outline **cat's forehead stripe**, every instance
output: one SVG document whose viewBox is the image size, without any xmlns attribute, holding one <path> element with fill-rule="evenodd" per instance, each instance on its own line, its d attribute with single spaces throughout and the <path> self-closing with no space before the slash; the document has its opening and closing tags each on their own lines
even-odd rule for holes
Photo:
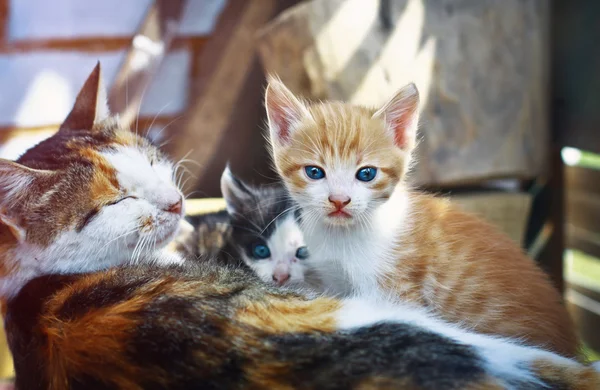
<svg viewBox="0 0 600 390">
<path fill-rule="evenodd" d="M 362 166 L 373 165 L 380 169 L 381 175 L 378 180 L 367 185 L 376 192 L 375 196 L 384 198 L 389 196 L 395 185 L 404 175 L 404 167 L 407 156 L 395 146 L 383 121 L 373 117 L 374 110 L 338 102 L 317 103 L 310 106 L 311 119 L 302 121 L 292 135 L 291 145 L 280 147 L 275 145 L 274 154 L 275 162 L 289 189 L 293 193 L 305 191 L 309 184 L 301 168 L 307 165 L 317 165 L 325 169 L 327 175 L 332 170 L 349 172 Z"/>
</svg>

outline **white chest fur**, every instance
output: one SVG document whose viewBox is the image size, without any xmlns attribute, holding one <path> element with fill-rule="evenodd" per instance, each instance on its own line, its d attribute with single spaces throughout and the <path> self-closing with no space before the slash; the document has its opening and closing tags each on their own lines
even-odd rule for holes
<svg viewBox="0 0 600 390">
<path fill-rule="evenodd" d="M 394 254 L 394 249 L 402 232 L 407 226 L 407 218 L 408 200 L 404 193 L 398 193 L 373 213 L 369 223 L 347 227 L 331 226 L 321 222 L 311 226 L 303 226 L 306 242 L 311 254 L 308 264 L 315 272 L 321 280 L 322 284 L 321 289 L 326 293 L 343 296 L 360 296 L 377 294 L 381 293 L 379 283 L 382 278 L 391 273 L 396 261 Z"/>
</svg>

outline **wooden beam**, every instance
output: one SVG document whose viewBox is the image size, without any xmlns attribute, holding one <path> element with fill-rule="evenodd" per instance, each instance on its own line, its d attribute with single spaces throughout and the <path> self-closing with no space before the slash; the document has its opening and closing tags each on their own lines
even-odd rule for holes
<svg viewBox="0 0 600 390">
<path fill-rule="evenodd" d="M 571 166 L 565 166 L 565 171 L 564 169 L 566 189 L 568 193 L 573 192 L 587 192 L 595 194 L 600 197 L 600 170 L 597 170 L 583 167 Z"/>
<path fill-rule="evenodd" d="M 254 33 L 273 17 L 281 4 L 275 0 L 252 0 L 244 2 L 232 0 L 223 13 L 210 41 L 206 45 L 199 63 L 201 74 L 194 82 L 192 89 L 192 99 L 185 120 L 178 132 L 178 136 L 168 149 L 175 160 L 185 157 L 197 163 L 189 167 L 193 180 L 189 180 L 184 191 L 189 192 L 198 185 L 198 179 L 205 173 L 212 158 L 219 153 L 218 146 L 227 130 L 232 117 L 236 115 L 245 84 L 254 64 L 257 62 Z M 248 125 L 246 129 L 240 129 L 239 132 L 254 131 L 254 125 Z M 252 95 L 253 99 L 260 98 Z"/>
<path fill-rule="evenodd" d="M 123 125 L 130 126 L 133 122 L 139 111 L 144 92 L 159 68 L 176 34 L 186 0 L 156 0 L 150 8 L 146 16 L 132 42 L 132 46 L 124 61 L 109 95 L 109 104 L 113 112 L 119 114 Z"/>
<path fill-rule="evenodd" d="M 567 248 L 579 250 L 597 258 L 600 258 L 600 232 L 593 232 L 567 222 L 566 229 Z"/>
<path fill-rule="evenodd" d="M 9 20 L 9 0 L 0 0 L 0 45 L 7 41 L 7 35 Z"/>
<path fill-rule="evenodd" d="M 5 54 L 26 52 L 39 50 L 68 51 L 101 52 L 124 50 L 131 47 L 132 43 L 132 37 L 124 37 L 91 37 L 68 39 L 51 39 L 29 40 L 21 40 L 10 42 L 0 42 L 0 53 Z M 178 36 L 173 39 L 170 48 L 171 50 L 180 48 L 202 46 L 208 39 L 204 36 Z"/>
<path fill-rule="evenodd" d="M 551 233 L 544 248 L 540 252 L 536 259 L 542 268 L 546 271 L 557 288 L 562 293 L 564 292 L 563 263 L 563 255 L 565 247 L 565 219 L 564 206 L 565 200 L 563 163 L 561 158 L 560 149 L 555 145 L 551 146 L 549 156 L 549 162 L 551 175 L 547 185 L 544 189 L 544 194 L 538 197 L 537 201 L 543 204 L 548 211 L 545 219 L 552 224 L 552 228 Z"/>
<path fill-rule="evenodd" d="M 600 327 L 600 294 L 596 291 L 580 286 L 575 283 L 568 283 L 568 287 L 565 292 L 565 299 L 567 308 L 584 343 L 589 347 L 597 351 L 600 350 L 600 334 L 598 330 Z"/>
<path fill-rule="evenodd" d="M 600 194 L 596 194 L 588 192 L 583 192 L 569 191 L 566 195 L 566 220 L 570 223 L 580 228 L 593 232 L 600 232 Z"/>
</svg>

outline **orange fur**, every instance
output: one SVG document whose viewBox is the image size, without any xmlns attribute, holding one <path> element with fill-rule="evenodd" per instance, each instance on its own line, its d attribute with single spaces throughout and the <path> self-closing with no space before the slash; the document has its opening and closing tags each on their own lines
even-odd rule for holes
<svg viewBox="0 0 600 390">
<path fill-rule="evenodd" d="M 455 207 L 447 200 L 414 192 L 409 196 L 414 211 L 411 221 L 411 233 L 403 236 L 396 250 L 398 260 L 393 274 L 381 282 L 385 289 L 397 292 L 401 297 L 432 308 L 448 321 L 462 323 L 484 333 L 523 338 L 527 342 L 545 347 L 567 356 L 576 356 L 578 345 L 569 316 L 562 304 L 560 296 L 541 269 L 509 238 L 488 223 Z"/>
<path fill-rule="evenodd" d="M 172 281 L 157 282 L 141 287 L 130 299 L 110 305 L 101 306 L 97 308 L 90 308 L 81 314 L 68 316 L 55 314 L 63 308 L 65 301 L 71 298 L 74 293 L 91 288 L 95 285 L 115 276 L 117 270 L 111 270 L 103 274 L 92 274 L 83 277 L 69 288 L 61 291 L 47 303 L 47 312 L 42 323 L 42 331 L 47 339 L 48 378 L 52 380 L 52 389 L 70 388 L 68 378 L 75 378 L 83 374 L 104 377 L 119 388 L 142 390 L 133 378 L 142 374 L 145 376 L 150 375 L 159 382 L 169 374 L 158 367 L 146 370 L 127 362 L 127 350 L 131 332 L 138 326 L 139 312 L 153 299 L 163 294 L 172 287 Z M 100 367 L 95 360 L 98 355 L 103 356 L 105 364 Z M 87 356 L 86 351 L 94 351 L 94 355 Z"/>
<path fill-rule="evenodd" d="M 600 389 L 600 375 L 594 368 L 583 366 L 564 366 L 558 365 L 545 361 L 538 361 L 533 363 L 532 367 L 532 371 L 550 383 L 554 384 L 557 388 L 561 388 L 581 390 L 593 390 Z"/>
<path fill-rule="evenodd" d="M 266 100 L 275 166 L 291 194 L 302 206 L 302 201 L 312 209 L 309 217 L 317 213 L 325 219 L 329 205 L 325 191 L 355 191 L 347 188 L 366 187 L 369 191 L 369 207 L 373 210 L 386 202 L 398 202 L 397 207 L 409 204 L 393 241 L 386 252 L 394 266 L 392 271 L 380 276 L 378 282 L 383 290 L 401 298 L 430 308 L 447 320 L 466 325 L 484 333 L 521 338 L 528 342 L 571 357 L 577 355 L 578 343 L 569 315 L 562 304 L 560 295 L 540 268 L 506 235 L 478 218 L 460 210 L 447 200 L 412 191 L 405 179 L 416 137 L 418 94 L 414 86 L 406 86 L 379 111 L 340 102 L 309 104 L 300 102 L 277 80 L 271 78 Z M 308 178 L 302 168 L 314 165 L 340 176 L 320 184 Z M 368 182 L 359 182 L 351 175 L 364 165 L 378 167 L 378 179 Z M 293 112 L 286 121 L 280 121 L 272 112 Z M 318 185 L 319 196 L 306 187 Z M 289 133 L 285 138 L 279 135 L 285 125 Z M 337 184 L 341 179 L 350 184 L 343 187 Z M 400 201 L 391 195 L 406 194 Z M 276 104 L 288 104 L 280 108 Z"/>
<path fill-rule="evenodd" d="M 270 333 L 323 331 L 332 332 L 336 329 L 336 324 L 334 316 L 335 312 L 340 308 L 340 302 L 329 298 L 321 298 L 310 301 L 303 301 L 299 300 L 291 301 L 273 297 L 272 299 L 262 302 L 248 302 L 237 314 L 236 319 L 240 322 L 263 330 Z"/>
</svg>

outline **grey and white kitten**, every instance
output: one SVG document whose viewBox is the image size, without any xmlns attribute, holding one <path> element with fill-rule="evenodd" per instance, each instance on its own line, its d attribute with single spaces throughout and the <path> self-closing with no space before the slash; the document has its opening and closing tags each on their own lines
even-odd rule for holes
<svg viewBox="0 0 600 390">
<path fill-rule="evenodd" d="M 225 168 L 221 180 L 221 190 L 226 203 L 226 210 L 212 213 L 190 216 L 186 218 L 190 225 L 178 240 L 176 249 L 188 256 L 207 258 L 216 256 L 223 262 L 231 264 L 243 264 L 251 269 L 264 281 L 281 286 L 300 285 L 308 275 L 306 262 L 309 254 L 299 223 L 299 213 L 289 199 L 283 187 L 277 186 L 254 187 L 246 184 L 233 175 L 229 168 Z"/>
</svg>

